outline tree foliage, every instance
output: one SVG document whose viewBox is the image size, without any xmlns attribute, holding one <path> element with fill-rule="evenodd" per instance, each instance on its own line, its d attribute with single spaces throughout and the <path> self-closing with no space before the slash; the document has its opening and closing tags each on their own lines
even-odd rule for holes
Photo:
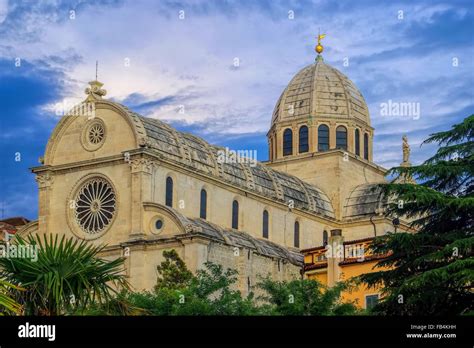
<svg viewBox="0 0 474 348">
<path fill-rule="evenodd" d="M 336 315 L 353 314 L 357 311 L 353 303 L 344 303 L 341 299 L 341 292 L 347 288 L 346 284 L 339 284 L 332 288 L 326 288 L 314 280 L 274 281 L 269 278 L 264 278 L 254 289 L 263 293 L 256 299 L 252 291 L 247 297 L 243 297 L 237 286 L 237 271 L 230 269 L 225 269 L 220 265 L 209 262 L 205 263 L 205 267 L 189 277 L 189 271 L 176 252 L 165 251 L 163 255 L 165 259 L 158 268 L 159 275 L 158 283 L 153 292 L 130 293 L 127 299 L 134 308 L 142 308 L 144 314 L 153 315 Z M 171 271 L 177 272 L 176 276 L 171 276 Z"/>
<path fill-rule="evenodd" d="M 258 286 L 266 293 L 260 297 L 267 304 L 262 306 L 262 309 L 266 309 L 270 315 L 300 315 L 298 316 L 313 315 L 325 316 L 332 315 L 351 315 L 357 313 L 357 308 L 352 302 L 343 302 L 341 298 L 342 292 L 349 289 L 349 283 L 339 283 L 332 287 L 326 287 L 316 280 L 304 279 L 289 281 L 275 281 L 267 277 L 263 279 Z"/>
<path fill-rule="evenodd" d="M 254 288 L 262 294 L 257 300 L 252 292 L 244 297 L 239 289 L 237 271 L 209 262 L 193 276 L 175 250 L 163 252 L 164 260 L 157 268 L 159 275 L 154 290 L 147 292 L 132 292 L 122 275 L 123 259 L 107 261 L 97 258 L 97 254 L 103 249 L 86 242 L 50 236 L 34 236 L 27 240 L 17 237 L 16 244 L 38 246 L 38 257 L 36 261 L 26 258 L 0 258 L 1 276 L 12 282 L 14 287 L 20 286 L 25 290 L 9 289 L 28 315 L 58 315 L 62 314 L 83 315 L 275 315 L 337 315 L 352 314 L 357 311 L 352 303 L 344 303 L 341 299 L 341 292 L 347 287 L 342 283 L 332 288 L 326 288 L 314 280 L 274 281 L 266 277 Z"/>
<path fill-rule="evenodd" d="M 154 292 L 130 293 L 129 299 L 134 306 L 144 309 L 147 314 L 156 315 L 248 315 L 256 313 L 251 296 L 243 298 L 240 292 L 235 287 L 237 271 L 225 269 L 220 265 L 207 262 L 204 269 L 198 270 L 195 276 L 189 271 L 184 263 L 175 252 L 164 252 L 165 259 L 158 268 L 160 275 Z M 169 276 L 171 270 L 177 271 L 179 276 Z"/>
<path fill-rule="evenodd" d="M 10 283 L 9 283 L 2 279 L 0 279 L 0 315 L 11 314 L 20 314 L 22 311 L 22 306 L 11 297 L 11 292 L 17 290 L 21 291 L 22 289 Z"/>
<path fill-rule="evenodd" d="M 192 273 L 187 268 L 183 260 L 179 256 L 175 249 L 171 249 L 171 250 L 163 252 L 164 260 L 161 264 L 157 266 L 157 270 L 159 275 L 155 289 L 156 290 L 163 288 L 175 289 L 179 289 L 187 286 L 193 277 Z"/>
<path fill-rule="evenodd" d="M 67 239 L 63 236 L 59 240 L 57 235 L 42 236 L 28 236 L 26 240 L 18 236 L 14 240 L 15 245 L 24 247 L 37 248 L 37 259 L 22 257 L 8 257 L 0 258 L 0 276 L 15 285 L 24 288 L 22 292 L 14 292 L 15 298 L 24 307 L 26 315 L 58 315 L 84 307 L 92 303 L 101 303 L 110 301 L 120 288 L 129 288 L 123 274 L 123 259 L 121 258 L 111 261 L 103 260 L 96 255 L 105 248 L 93 245 L 84 241 L 79 242 L 76 238 Z"/>
<path fill-rule="evenodd" d="M 424 143 L 437 143 L 439 147 L 436 154 L 418 166 L 392 168 L 389 173 L 403 178 L 414 177 L 420 184 L 413 184 L 405 182 L 385 184 L 381 185 L 387 197 L 396 197 L 396 202 L 390 203 L 387 209 L 387 215 L 393 217 L 403 217 L 412 221 L 411 225 L 418 233 L 391 233 L 376 239 L 372 246 L 374 252 L 383 254 L 391 253 L 388 257 L 377 264 L 379 271 L 364 275 L 360 278 L 370 286 L 383 286 L 383 299 L 373 310 L 377 314 L 420 315 L 433 315 L 464 314 L 473 310 L 474 296 L 473 290 L 474 274 L 473 248 L 474 244 L 473 223 L 474 205 L 473 186 L 474 158 L 474 115 L 470 115 L 461 123 L 453 126 L 451 130 L 432 134 Z M 387 266 L 387 270 L 379 269 Z"/>
</svg>

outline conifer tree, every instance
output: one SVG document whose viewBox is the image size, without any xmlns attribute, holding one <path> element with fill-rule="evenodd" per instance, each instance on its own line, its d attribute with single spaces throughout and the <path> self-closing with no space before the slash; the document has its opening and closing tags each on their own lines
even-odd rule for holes
<svg viewBox="0 0 474 348">
<path fill-rule="evenodd" d="M 470 115 L 461 123 L 453 126 L 451 130 L 432 134 L 424 143 L 438 143 L 439 148 L 434 156 L 417 166 L 392 168 L 389 173 L 396 175 L 403 180 L 382 185 L 386 197 L 396 197 L 387 207 L 386 214 L 392 217 L 412 220 L 411 224 L 417 233 L 390 233 L 376 239 L 372 246 L 374 253 L 389 253 L 389 257 L 377 263 L 376 272 L 364 275 L 360 278 L 370 286 L 380 286 L 384 288 L 381 301 L 374 307 L 373 312 L 377 314 L 394 315 L 457 315 L 472 312 L 474 300 L 473 286 L 474 282 L 473 231 L 474 195 L 473 175 L 474 169 L 474 115 Z M 406 178 L 415 178 L 420 184 L 409 183 Z"/>
<path fill-rule="evenodd" d="M 179 256 L 175 249 L 171 249 L 171 250 L 163 252 L 164 261 L 156 267 L 159 274 L 157 281 L 157 285 L 155 286 L 155 290 L 158 290 L 162 288 L 177 289 L 188 286 L 193 277 L 192 271 L 189 271 L 184 262 Z"/>
</svg>

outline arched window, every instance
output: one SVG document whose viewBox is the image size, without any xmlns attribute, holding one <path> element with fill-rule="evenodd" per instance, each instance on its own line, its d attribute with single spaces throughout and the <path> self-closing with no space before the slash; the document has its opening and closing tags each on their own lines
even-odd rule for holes
<svg viewBox="0 0 474 348">
<path fill-rule="evenodd" d="M 173 180 L 171 177 L 167 177 L 166 179 L 166 183 L 165 202 L 166 206 L 172 207 L 173 205 Z"/>
<path fill-rule="evenodd" d="M 360 156 L 360 133 L 359 129 L 355 129 L 355 154 L 358 156 Z"/>
<path fill-rule="evenodd" d="M 329 127 L 326 125 L 320 125 L 318 128 L 318 151 L 325 151 L 329 150 Z"/>
<path fill-rule="evenodd" d="M 328 243 L 328 233 L 325 229 L 323 232 L 323 246 L 326 246 Z"/>
<path fill-rule="evenodd" d="M 263 238 L 267 238 L 268 240 L 269 234 L 268 230 L 269 228 L 269 215 L 267 210 L 264 210 L 263 213 L 263 223 L 262 230 Z"/>
<path fill-rule="evenodd" d="M 336 129 L 336 148 L 340 149 L 347 150 L 347 129 L 343 126 L 338 126 Z"/>
<path fill-rule="evenodd" d="M 300 226 L 298 221 L 296 221 L 294 225 L 294 247 L 295 247 L 299 248 L 300 244 Z"/>
<path fill-rule="evenodd" d="M 369 138 L 367 133 L 365 133 L 364 136 L 364 159 L 368 160 L 369 158 Z"/>
<path fill-rule="evenodd" d="M 238 222 L 239 216 L 239 204 L 237 200 L 234 200 L 232 204 L 232 228 L 234 229 L 238 229 L 239 221 Z"/>
<path fill-rule="evenodd" d="M 205 189 L 202 189 L 200 195 L 200 218 L 205 219 L 207 218 L 207 193 Z"/>
<path fill-rule="evenodd" d="M 284 156 L 288 155 L 292 155 L 293 151 L 292 144 L 292 130 L 288 128 L 288 129 L 285 130 L 283 134 L 283 154 Z"/>
<path fill-rule="evenodd" d="M 299 153 L 303 153 L 308 152 L 309 148 L 308 139 L 308 128 L 307 126 L 303 126 L 299 128 Z"/>
</svg>

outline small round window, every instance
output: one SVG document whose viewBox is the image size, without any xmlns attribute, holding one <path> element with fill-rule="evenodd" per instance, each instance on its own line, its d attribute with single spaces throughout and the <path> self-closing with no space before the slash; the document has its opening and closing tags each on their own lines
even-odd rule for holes
<svg viewBox="0 0 474 348">
<path fill-rule="evenodd" d="M 97 118 L 93 118 L 90 122 L 86 124 L 86 126 L 83 131 L 81 139 L 82 144 L 85 149 L 89 151 L 95 151 L 101 147 L 105 140 L 106 134 L 106 130 L 104 122 Z"/>
<path fill-rule="evenodd" d="M 156 220 L 155 224 L 155 228 L 158 230 L 161 230 L 163 226 L 163 221 L 161 219 L 157 219 L 159 220 Z"/>
<path fill-rule="evenodd" d="M 102 142 L 104 138 L 105 132 L 104 128 L 103 127 L 100 123 L 95 123 L 97 124 L 92 125 L 89 130 L 88 133 L 88 139 L 90 143 L 96 145 Z"/>
<path fill-rule="evenodd" d="M 157 235 L 162 233 L 165 223 L 163 217 L 160 215 L 155 215 L 150 221 L 149 225 L 149 229 L 151 233 Z"/>
</svg>

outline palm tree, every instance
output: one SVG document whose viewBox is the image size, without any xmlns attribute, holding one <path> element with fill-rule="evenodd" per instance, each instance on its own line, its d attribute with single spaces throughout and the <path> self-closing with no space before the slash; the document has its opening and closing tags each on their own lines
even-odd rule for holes
<svg viewBox="0 0 474 348">
<path fill-rule="evenodd" d="M 99 258 L 98 255 L 105 246 L 95 246 L 87 242 L 71 238 L 67 239 L 63 235 L 58 242 L 58 236 L 28 236 L 26 240 L 18 236 L 13 240 L 17 248 L 33 248 L 29 255 L 36 253 L 35 257 L 0 258 L 0 276 L 15 285 L 24 288 L 25 292 L 17 292 L 17 301 L 24 306 L 26 315 L 58 315 L 77 310 L 93 303 L 106 303 L 122 289 L 128 289 L 129 285 L 125 278 L 123 264 L 124 259 L 120 258 L 110 261 Z"/>
<path fill-rule="evenodd" d="M 20 314 L 22 310 L 22 306 L 13 299 L 10 294 L 10 291 L 14 289 L 21 291 L 22 289 L 10 283 L 9 283 L 2 279 L 0 279 L 0 315 L 8 314 L 12 313 L 13 314 Z"/>
</svg>

